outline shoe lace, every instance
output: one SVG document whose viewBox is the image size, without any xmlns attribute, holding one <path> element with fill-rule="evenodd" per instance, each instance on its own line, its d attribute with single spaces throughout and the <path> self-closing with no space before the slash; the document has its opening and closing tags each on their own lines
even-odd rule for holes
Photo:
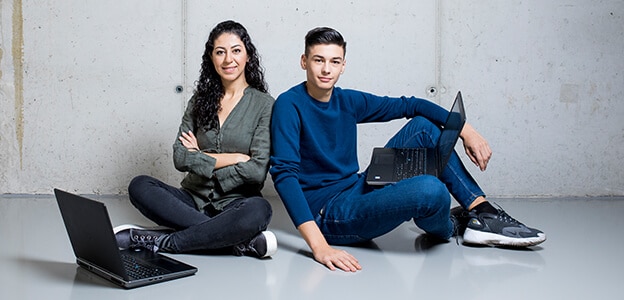
<svg viewBox="0 0 624 300">
<path fill-rule="evenodd" d="M 253 246 L 254 239 L 250 239 L 252 240 L 249 240 L 234 246 L 234 253 L 237 255 L 243 255 L 247 253 L 254 253 L 256 252 L 254 247 Z"/>
<path fill-rule="evenodd" d="M 134 242 L 135 240 L 134 246 L 138 247 L 142 247 L 151 250 L 155 252 L 159 249 L 156 245 L 156 239 L 159 237 L 155 235 L 136 235 L 135 233 L 134 238 Z"/>
<path fill-rule="evenodd" d="M 494 203 L 493 203 L 496 207 L 498 211 L 497 217 L 500 221 L 517 225 L 524 225 L 519 221 L 512 217 L 503 210 L 498 204 Z"/>
</svg>

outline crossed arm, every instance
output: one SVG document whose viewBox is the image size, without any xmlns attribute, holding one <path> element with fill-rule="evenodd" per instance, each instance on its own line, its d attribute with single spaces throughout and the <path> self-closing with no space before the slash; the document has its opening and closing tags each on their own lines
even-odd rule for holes
<svg viewBox="0 0 624 300">
<path fill-rule="evenodd" d="M 216 159 L 215 169 L 217 169 L 236 164 L 241 162 L 245 162 L 250 160 L 250 156 L 242 153 L 211 153 L 203 152 L 206 154 Z M 200 151 L 197 140 L 192 131 L 187 132 L 183 132 L 179 138 L 183 146 L 192 151 Z"/>
</svg>

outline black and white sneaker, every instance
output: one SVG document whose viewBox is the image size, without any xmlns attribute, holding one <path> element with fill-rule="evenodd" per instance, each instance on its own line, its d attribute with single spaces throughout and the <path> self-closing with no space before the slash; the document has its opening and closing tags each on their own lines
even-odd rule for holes
<svg viewBox="0 0 624 300">
<path fill-rule="evenodd" d="M 528 227 L 507 214 L 504 210 L 497 208 L 498 214 L 486 213 L 477 213 L 473 211 L 469 212 L 470 219 L 463 236 L 464 243 L 495 246 L 522 247 L 526 247 L 538 245 L 546 240 L 546 236 L 542 231 Z"/>
<path fill-rule="evenodd" d="M 457 207 L 453 207 L 450 211 L 450 215 L 452 219 L 454 218 L 455 228 L 454 237 L 455 235 L 459 236 L 463 236 L 464 233 L 467 227 L 468 222 L 471 218 L 468 211 L 460 206 L 455 206 Z"/>
<path fill-rule="evenodd" d="M 234 246 L 233 253 L 238 256 L 246 255 L 261 258 L 265 258 L 269 257 L 273 255 L 277 252 L 277 240 L 274 234 L 270 230 L 261 232 L 250 240 L 244 243 Z"/>
<path fill-rule="evenodd" d="M 118 246 L 121 250 L 128 249 L 143 248 L 154 252 L 158 252 L 163 238 L 174 232 L 172 229 L 164 227 L 145 227 L 133 224 L 125 224 L 113 228 Z"/>
</svg>

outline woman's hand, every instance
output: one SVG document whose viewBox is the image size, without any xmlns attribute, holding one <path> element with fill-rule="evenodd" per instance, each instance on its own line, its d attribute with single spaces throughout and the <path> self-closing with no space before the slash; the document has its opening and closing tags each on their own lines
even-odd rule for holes
<svg viewBox="0 0 624 300">
<path fill-rule="evenodd" d="M 192 131 L 187 131 L 189 132 L 182 132 L 182 134 L 179 138 L 179 139 L 184 147 L 191 151 L 200 151 L 200 149 L 197 140 Z"/>
<path fill-rule="evenodd" d="M 487 142 L 470 124 L 466 123 L 463 128 L 460 135 L 463 141 L 464 146 L 466 153 L 470 159 L 481 171 L 485 171 L 492 154 L 492 151 L 489 146 Z"/>
<path fill-rule="evenodd" d="M 241 153 L 212 153 L 204 152 L 205 154 L 215 158 L 215 169 L 217 169 L 232 165 L 249 161 L 251 158 L 249 155 Z M 185 148 L 186 147 L 190 151 L 201 151 L 198 144 L 197 139 L 191 131 L 187 132 L 182 132 L 182 134 L 179 138 Z"/>
</svg>

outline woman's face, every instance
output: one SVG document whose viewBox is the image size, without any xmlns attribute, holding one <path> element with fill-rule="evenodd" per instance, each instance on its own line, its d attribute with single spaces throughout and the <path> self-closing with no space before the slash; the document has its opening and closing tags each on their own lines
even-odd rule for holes
<svg viewBox="0 0 624 300">
<path fill-rule="evenodd" d="M 236 34 L 228 33 L 222 33 L 214 42 L 214 48 L 211 54 L 212 61 L 217 72 L 220 76 L 223 83 L 231 83 L 240 80 L 245 80 L 245 69 L 248 58 L 245 46 L 241 39 Z"/>
</svg>

